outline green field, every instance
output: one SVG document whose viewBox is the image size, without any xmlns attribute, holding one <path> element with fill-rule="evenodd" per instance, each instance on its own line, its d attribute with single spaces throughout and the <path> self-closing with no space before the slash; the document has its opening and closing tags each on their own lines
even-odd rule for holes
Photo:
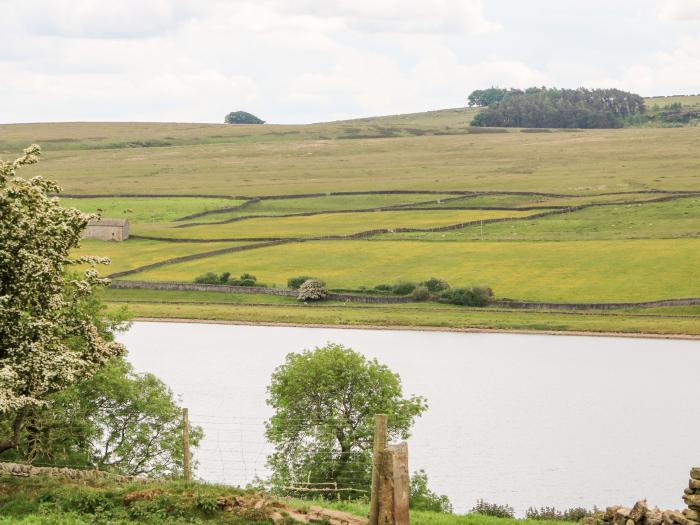
<svg viewBox="0 0 700 525">
<path fill-rule="evenodd" d="M 114 218 L 123 217 L 134 223 L 154 223 L 169 222 L 186 215 L 243 204 L 245 201 L 239 200 L 215 198 L 133 198 L 61 198 L 62 204 L 67 207 L 75 207 L 89 213 L 97 213 L 104 217 Z"/>
<path fill-rule="evenodd" d="M 223 243 L 169 243 L 147 240 L 131 239 L 126 243 L 115 243 L 93 240 L 83 240 L 80 248 L 74 251 L 73 255 L 78 256 L 90 255 L 95 256 L 109 257 L 111 262 L 107 266 L 98 265 L 98 271 L 104 275 L 131 269 L 135 267 L 149 264 L 177 257 L 206 252 L 244 244 L 231 242 Z"/>
<path fill-rule="evenodd" d="M 571 240 L 659 238 L 700 238 L 700 195 L 666 202 L 593 207 L 537 219 L 488 224 L 483 227 L 473 226 L 447 232 L 424 232 L 380 235 L 376 238 L 389 239 L 448 240 L 453 241 L 480 240 Z"/>
<path fill-rule="evenodd" d="M 255 218 L 222 224 L 208 225 L 197 225 L 173 228 L 172 225 L 138 225 L 131 229 L 135 234 L 156 237 L 204 239 L 222 239 L 284 237 L 310 237 L 344 235 L 381 228 L 393 229 L 398 228 L 431 228 L 484 219 L 507 217 L 521 217 L 530 215 L 534 212 L 490 210 L 442 210 L 429 213 L 421 211 L 387 211 L 344 213 L 276 218 Z"/>
<path fill-rule="evenodd" d="M 24 176 L 36 174 L 56 179 L 67 193 L 102 197 L 64 199 L 64 204 L 109 217 L 128 217 L 134 239 L 115 244 L 87 240 L 77 254 L 108 255 L 113 262 L 102 274 L 126 271 L 162 261 L 168 264 L 129 275 L 128 280 L 188 281 L 205 272 L 251 273 L 268 285 L 284 286 L 289 277 L 302 274 L 323 278 L 332 289 L 358 290 L 404 279 L 417 282 L 433 276 L 448 280 L 454 286 L 488 285 L 498 297 L 549 302 L 629 302 L 700 296 L 700 158 L 695 154 L 700 128 L 692 126 L 524 133 L 518 129 L 469 128 L 475 109 L 456 109 L 297 126 L 128 123 L 29 124 L 0 126 L 0 154 L 9 159 L 31 141 L 40 143 L 45 151 L 41 164 L 24 169 Z M 646 331 L 661 333 L 697 333 L 700 313 L 692 308 L 681 318 L 675 308 L 668 324 L 627 311 L 583 316 L 536 312 L 471 312 L 462 320 L 459 308 L 429 302 L 409 311 L 395 305 L 353 307 L 328 302 L 325 310 L 300 308 L 293 299 L 260 295 L 204 300 L 193 291 L 149 300 L 151 292 L 141 289 L 128 297 L 138 315 L 332 324 L 426 324 L 434 326 Z M 178 262 L 171 259 L 241 244 L 241 239 L 293 238 L 300 241 Z M 347 236 L 378 229 L 432 229 L 479 220 L 479 224 L 447 230 L 376 234 L 364 240 L 312 241 L 316 237 Z M 647 104 L 668 105 L 676 99 L 648 99 Z M 533 218 L 565 207 L 576 207 L 563 213 Z M 684 96 L 680 102 L 690 108 L 698 101 Z M 120 300 L 111 290 L 107 298 Z"/>
</svg>

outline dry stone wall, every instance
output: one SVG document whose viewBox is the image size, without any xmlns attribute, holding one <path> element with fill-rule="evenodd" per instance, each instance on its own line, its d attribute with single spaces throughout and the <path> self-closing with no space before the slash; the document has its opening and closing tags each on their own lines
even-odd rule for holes
<svg viewBox="0 0 700 525">
<path fill-rule="evenodd" d="M 649 509 L 646 500 L 639 501 L 631 508 L 616 506 L 608 507 L 605 512 L 598 513 L 591 517 L 584 518 L 583 525 L 700 525 L 700 467 L 691 468 L 689 486 L 685 490 L 682 498 L 687 507 L 680 511 L 662 511 L 657 508 Z"/>
<path fill-rule="evenodd" d="M 83 470 L 71 468 L 55 467 L 47 467 L 9 462 L 0 462 L 0 474 L 4 474 L 23 477 L 35 476 L 39 475 L 74 480 L 90 480 L 107 479 L 118 482 L 125 482 L 144 481 L 147 479 L 140 477 L 118 475 L 103 471 L 95 470 Z"/>
</svg>

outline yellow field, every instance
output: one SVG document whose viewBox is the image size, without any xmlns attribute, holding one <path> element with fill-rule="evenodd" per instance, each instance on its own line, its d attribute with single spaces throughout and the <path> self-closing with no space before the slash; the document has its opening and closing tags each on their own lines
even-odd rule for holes
<svg viewBox="0 0 700 525">
<path fill-rule="evenodd" d="M 639 301 L 656 299 L 700 296 L 700 281 L 697 277 L 700 266 L 700 239 L 679 240 L 580 241 L 574 242 L 467 242 L 373 241 L 349 241 L 307 242 L 219 256 L 155 269 L 129 277 L 135 279 L 161 281 L 189 281 L 205 271 L 240 273 L 246 271 L 254 273 L 261 281 L 269 283 L 285 283 L 288 277 L 301 274 L 313 275 L 326 280 L 331 288 L 356 288 L 404 279 L 418 281 L 434 276 L 448 280 L 454 286 L 480 284 L 491 286 L 498 297 L 563 302 L 596 302 Z"/>
<path fill-rule="evenodd" d="M 169 243 L 146 240 L 131 239 L 125 242 L 109 242 L 87 239 L 82 241 L 80 248 L 72 252 L 72 256 L 83 256 L 87 255 L 109 257 L 112 262 L 108 265 L 101 265 L 97 267 L 100 274 L 106 275 L 131 269 L 141 266 L 176 257 L 198 253 L 202 253 L 232 246 L 247 244 L 230 242 L 222 243 L 213 242 L 209 243 Z"/>
</svg>

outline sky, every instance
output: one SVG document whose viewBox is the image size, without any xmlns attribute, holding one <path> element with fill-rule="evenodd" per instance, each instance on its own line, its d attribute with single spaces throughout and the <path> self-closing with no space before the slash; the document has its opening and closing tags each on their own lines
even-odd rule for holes
<svg viewBox="0 0 700 525">
<path fill-rule="evenodd" d="M 471 90 L 494 86 L 616 87 L 645 95 L 700 94 L 700 0 L 353 0 L 0 0 L 0 123 L 70 121 L 129 121 L 222 122 L 226 113 L 239 109 L 251 112 L 270 123 L 304 123 L 464 106 Z"/>
</svg>

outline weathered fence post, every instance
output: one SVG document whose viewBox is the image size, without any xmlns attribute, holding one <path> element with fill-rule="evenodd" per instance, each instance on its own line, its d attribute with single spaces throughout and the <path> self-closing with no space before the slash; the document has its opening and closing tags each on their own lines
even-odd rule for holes
<svg viewBox="0 0 700 525">
<path fill-rule="evenodd" d="M 183 447 L 183 470 L 185 482 L 191 482 L 190 450 L 189 435 L 189 422 L 188 411 L 187 407 L 182 409 L 183 429 L 182 433 Z"/>
<path fill-rule="evenodd" d="M 409 493 L 410 482 L 408 470 L 408 448 L 406 442 L 398 445 L 388 447 L 380 454 L 379 499 L 378 525 L 409 525 Z"/>
<path fill-rule="evenodd" d="M 381 453 L 386 448 L 387 438 L 387 414 L 377 414 L 375 417 L 375 423 L 373 447 L 371 490 L 369 525 L 378 525 L 379 521 L 379 498 L 380 468 Z"/>
</svg>

